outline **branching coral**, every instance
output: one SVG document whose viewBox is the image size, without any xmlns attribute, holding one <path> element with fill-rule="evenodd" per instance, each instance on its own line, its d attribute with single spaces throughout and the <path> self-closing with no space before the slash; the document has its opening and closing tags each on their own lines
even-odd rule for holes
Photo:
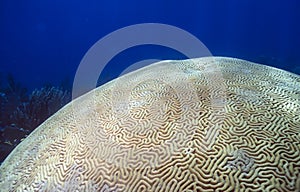
<svg viewBox="0 0 300 192">
<path fill-rule="evenodd" d="M 18 126 L 31 131 L 35 128 L 46 119 L 67 103 L 70 99 L 70 93 L 59 88 L 53 87 L 44 87 L 39 90 L 34 90 L 29 97 L 29 102 L 23 103 L 14 111 L 13 116 L 13 120 Z"/>
<path fill-rule="evenodd" d="M 70 92 L 62 88 L 50 86 L 50 85 L 44 87 L 40 89 L 34 90 L 28 97 L 26 89 L 22 87 L 20 83 L 16 83 L 12 75 L 8 75 L 6 81 L 6 85 L 3 85 L 3 81 L 0 82 L 1 85 L 0 90 L 0 163 L 16 145 L 42 122 L 58 110 L 68 102 L 69 102 L 71 97 Z"/>
<path fill-rule="evenodd" d="M 12 121 L 12 117 L 13 113 L 16 109 L 22 102 L 26 102 L 28 98 L 26 88 L 22 87 L 20 83 L 16 83 L 12 75 L 8 75 L 7 78 L 7 84 L 6 86 L 1 88 L 0 97 L 0 124 L 1 126 L 5 126 L 15 123 L 13 122 Z"/>
</svg>

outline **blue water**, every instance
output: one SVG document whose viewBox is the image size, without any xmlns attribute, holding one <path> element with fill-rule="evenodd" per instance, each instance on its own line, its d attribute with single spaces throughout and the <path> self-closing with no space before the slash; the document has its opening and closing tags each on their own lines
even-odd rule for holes
<svg viewBox="0 0 300 192">
<path fill-rule="evenodd" d="M 296 0 L 281 1 L 277 0 L 245 0 L 241 1 L 233 0 L 196 0 L 186 1 L 156 0 L 148 1 L 112 0 L 108 1 L 92 0 L 88 1 L 70 0 L 40 0 L 22 1 L 0 0 L 0 70 L 1 74 L 12 73 L 17 80 L 30 89 L 40 87 L 47 82 L 56 85 L 67 79 L 71 84 L 81 59 L 93 44 L 106 35 L 120 28 L 139 23 L 162 23 L 172 25 L 188 31 L 202 41 L 215 56 L 232 56 L 270 65 L 296 73 L 300 74 L 300 38 L 299 13 L 300 2 Z M 163 47 L 146 45 L 129 49 L 116 56 L 107 67 L 98 82 L 103 83 L 119 75 L 121 71 L 134 62 L 148 58 L 169 59 L 178 59 L 185 58 L 180 53 Z"/>
</svg>

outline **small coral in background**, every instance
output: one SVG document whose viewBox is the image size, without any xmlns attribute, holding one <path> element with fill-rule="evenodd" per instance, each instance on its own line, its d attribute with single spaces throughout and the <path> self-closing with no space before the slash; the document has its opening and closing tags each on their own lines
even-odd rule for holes
<svg viewBox="0 0 300 192">
<path fill-rule="evenodd" d="M 71 100 L 71 96 L 70 91 L 62 87 L 56 87 L 49 85 L 44 86 L 43 88 L 34 90 L 30 95 L 27 94 L 27 90 L 18 83 L 16 83 L 12 75 L 7 75 L 7 84 L 5 87 L 1 81 L 0 94 L 0 164 L 12 150 L 17 145 L 38 126 L 49 117 Z"/>
<path fill-rule="evenodd" d="M 53 114 L 68 102 L 70 101 L 70 94 L 69 92 L 56 87 L 47 86 L 42 88 L 38 90 L 34 90 L 29 97 L 28 101 L 21 104 L 14 112 L 12 116 L 13 120 L 17 126 L 22 127 L 27 130 L 31 131 L 35 128 L 50 116 Z"/>
<path fill-rule="evenodd" d="M 26 102 L 28 98 L 27 94 L 27 90 L 18 83 L 16 83 L 12 75 L 8 75 L 7 78 L 7 84 L 6 86 L 1 88 L 0 97 L 0 126 L 4 126 L 12 124 L 13 122 L 11 121 L 12 115 L 14 111 L 22 102 Z"/>
</svg>

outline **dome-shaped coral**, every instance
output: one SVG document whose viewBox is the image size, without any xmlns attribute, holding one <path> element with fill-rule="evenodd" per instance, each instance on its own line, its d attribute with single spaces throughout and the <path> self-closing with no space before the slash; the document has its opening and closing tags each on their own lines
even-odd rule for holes
<svg viewBox="0 0 300 192">
<path fill-rule="evenodd" d="M 0 188 L 6 191 L 207 191 L 300 191 L 300 77 L 281 70 L 237 59 L 216 57 L 209 57 L 191 60 L 160 62 L 141 69 L 110 82 L 74 100 L 43 123 L 14 150 L 0 167 Z"/>
</svg>

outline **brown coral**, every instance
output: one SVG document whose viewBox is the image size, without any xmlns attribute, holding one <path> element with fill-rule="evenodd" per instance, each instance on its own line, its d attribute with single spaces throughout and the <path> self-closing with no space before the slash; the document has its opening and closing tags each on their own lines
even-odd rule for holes
<svg viewBox="0 0 300 192">
<path fill-rule="evenodd" d="M 216 57 L 179 61 L 160 62 L 131 73 L 102 86 L 70 103 L 46 121 L 18 146 L 0 167 L 0 187 L 6 191 L 139 191 L 300 191 L 300 77 L 281 70 L 237 59 Z"/>
</svg>

